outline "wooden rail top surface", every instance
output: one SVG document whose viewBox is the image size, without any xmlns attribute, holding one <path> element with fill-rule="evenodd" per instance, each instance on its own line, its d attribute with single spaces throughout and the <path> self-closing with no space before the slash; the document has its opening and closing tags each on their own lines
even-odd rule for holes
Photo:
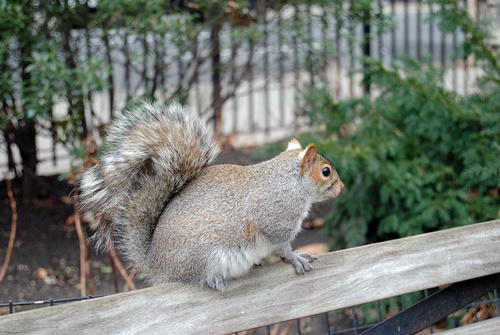
<svg viewBox="0 0 500 335">
<path fill-rule="evenodd" d="M 253 269 L 248 276 L 228 282 L 228 288 L 223 292 L 178 283 L 174 283 L 110 296 L 39 309 L 0 317 L 0 333 L 7 334 L 110 334 L 124 333 L 163 334 L 224 334 L 361 304 L 368 302 L 500 272 L 500 219 L 463 227 L 323 254 L 314 264 L 314 271 L 303 275 L 297 275 L 289 264 L 281 263 Z"/>
</svg>

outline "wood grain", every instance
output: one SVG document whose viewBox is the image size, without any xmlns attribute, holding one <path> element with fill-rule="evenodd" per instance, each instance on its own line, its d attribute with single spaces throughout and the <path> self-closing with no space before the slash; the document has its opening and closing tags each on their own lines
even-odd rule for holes
<svg viewBox="0 0 500 335">
<path fill-rule="evenodd" d="M 228 289 L 223 292 L 176 283 L 95 299 L 19 313 L 0 317 L 0 327 L 2 333 L 17 334 L 71 334 L 132 334 L 136 333 L 163 334 L 224 334 L 356 305 L 389 297 L 500 272 L 500 219 L 489 222 L 324 254 L 314 263 L 315 270 L 305 275 L 297 275 L 289 264 L 282 263 L 255 269 L 245 278 L 228 282 Z"/>
</svg>

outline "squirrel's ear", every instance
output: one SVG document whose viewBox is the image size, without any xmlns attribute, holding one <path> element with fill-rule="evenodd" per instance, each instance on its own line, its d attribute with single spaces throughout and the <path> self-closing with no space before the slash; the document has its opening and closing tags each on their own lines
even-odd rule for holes
<svg viewBox="0 0 500 335">
<path fill-rule="evenodd" d="M 300 176 L 304 175 L 305 172 L 310 170 L 312 167 L 315 160 L 317 156 L 317 149 L 314 144 L 309 144 L 300 154 L 301 159 Z"/>
<path fill-rule="evenodd" d="M 302 147 L 300 143 L 297 139 L 294 138 L 289 141 L 286 151 L 291 150 L 298 149 L 302 149 Z"/>
</svg>

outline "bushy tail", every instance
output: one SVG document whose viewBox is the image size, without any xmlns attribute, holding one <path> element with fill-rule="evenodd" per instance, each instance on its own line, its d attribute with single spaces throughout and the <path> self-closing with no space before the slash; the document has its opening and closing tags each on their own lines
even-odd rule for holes
<svg viewBox="0 0 500 335">
<path fill-rule="evenodd" d="M 167 202 L 191 179 L 217 156 L 219 151 L 211 135 L 201 120 L 188 116 L 183 108 L 178 103 L 165 106 L 146 104 L 122 115 L 113 124 L 106 135 L 107 151 L 100 163 L 84 173 L 81 183 L 80 200 L 84 211 L 90 213 L 95 222 L 93 228 L 97 230 L 94 238 L 98 246 L 107 249 L 113 244 L 134 262 L 139 263 L 144 261 L 158 219 Z"/>
</svg>

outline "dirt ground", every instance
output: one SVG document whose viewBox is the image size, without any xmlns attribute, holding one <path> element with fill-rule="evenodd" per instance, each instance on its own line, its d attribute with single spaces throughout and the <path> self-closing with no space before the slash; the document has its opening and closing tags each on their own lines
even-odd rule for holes
<svg viewBox="0 0 500 335">
<path fill-rule="evenodd" d="M 75 226 L 66 224 L 67 219 L 73 214 L 73 206 L 71 202 L 71 195 L 73 187 L 63 180 L 59 180 L 57 175 L 40 178 L 37 199 L 31 202 L 23 202 L 20 198 L 17 185 L 13 183 L 13 190 L 16 197 L 18 215 L 17 232 L 12 257 L 5 277 L 0 284 L 0 303 L 47 300 L 51 299 L 72 298 L 80 296 L 79 281 L 79 245 Z M 92 263 L 91 272 L 95 290 L 94 294 L 109 294 L 115 292 L 108 254 L 97 253 L 92 245 L 89 250 Z M 11 227 L 11 211 L 6 189 L 6 181 L 0 181 L 0 261 L 4 261 Z M 320 233 L 319 229 L 306 229 L 294 242 L 295 248 L 316 243 L 328 243 L 328 239 Z M 220 157 L 218 163 L 235 163 L 246 165 L 259 161 L 249 152 L 228 152 Z M 314 215 L 316 217 L 326 213 L 327 209 L 318 206 Z M 315 323 L 309 318 L 302 321 L 302 327 Z M 142 281 L 136 278 L 135 282 L 139 288 L 148 286 Z M 119 276 L 118 290 L 122 291 L 124 287 L 123 281 Z M 32 307 L 15 307 L 14 312 L 23 311 Z M 0 314 L 8 314 L 8 308 L 2 308 Z"/>
</svg>

